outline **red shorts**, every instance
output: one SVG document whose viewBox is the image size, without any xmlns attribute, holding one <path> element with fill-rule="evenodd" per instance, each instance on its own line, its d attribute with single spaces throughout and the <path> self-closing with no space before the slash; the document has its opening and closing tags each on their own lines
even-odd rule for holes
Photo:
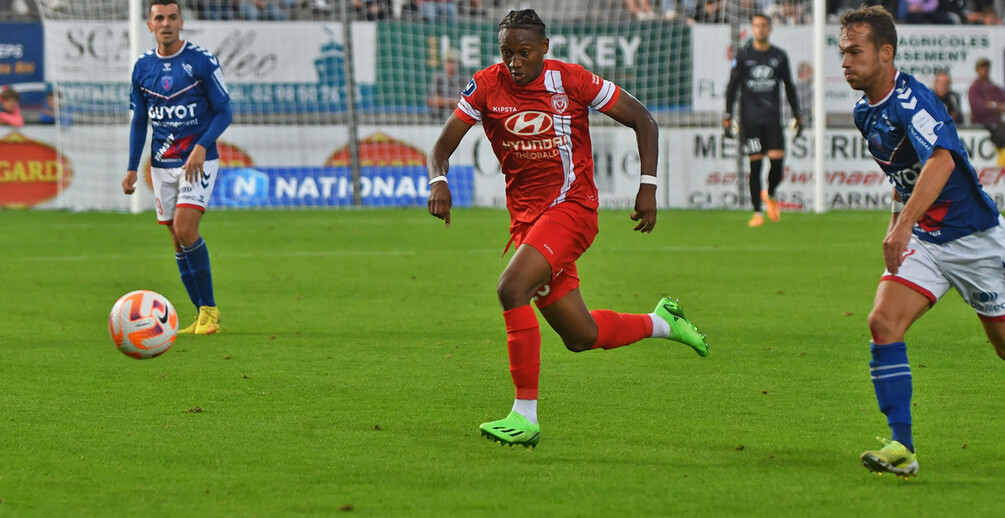
<svg viewBox="0 0 1005 518">
<path fill-rule="evenodd" d="M 579 279 L 575 262 L 591 245 L 598 232 L 598 215 L 596 210 L 586 208 L 574 202 L 565 202 L 548 209 L 533 223 L 514 221 L 510 225 L 511 241 L 517 248 L 522 244 L 528 244 L 538 250 L 550 264 L 552 271 L 552 280 L 542 288 L 534 299 L 538 307 L 545 307 L 557 301 L 574 289 L 579 288 Z"/>
</svg>

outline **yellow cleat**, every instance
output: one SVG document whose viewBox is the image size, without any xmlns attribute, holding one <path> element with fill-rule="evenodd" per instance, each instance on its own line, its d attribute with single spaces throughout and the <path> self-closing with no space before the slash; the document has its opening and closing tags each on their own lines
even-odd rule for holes
<svg viewBox="0 0 1005 518">
<path fill-rule="evenodd" d="M 780 208 L 776 199 L 767 195 L 767 191 L 762 191 L 761 196 L 766 208 L 766 212 L 770 220 L 777 223 L 780 219 Z"/>
<path fill-rule="evenodd" d="M 177 334 L 194 334 L 198 321 L 198 315 L 190 325 L 184 328 L 178 330 Z"/>
<path fill-rule="evenodd" d="M 752 218 L 748 222 L 748 227 L 758 227 L 763 225 L 764 221 L 763 216 L 759 213 L 755 213 Z"/>
<path fill-rule="evenodd" d="M 892 473 L 907 481 L 911 475 L 918 475 L 919 465 L 915 454 L 906 448 L 901 442 L 878 438 L 884 445 L 880 450 L 872 450 L 864 452 L 861 456 L 862 465 L 879 475 L 886 471 Z"/>
<path fill-rule="evenodd" d="M 199 309 L 199 314 L 194 332 L 195 335 L 207 335 L 220 332 L 221 315 L 216 306 L 201 306 Z"/>
</svg>

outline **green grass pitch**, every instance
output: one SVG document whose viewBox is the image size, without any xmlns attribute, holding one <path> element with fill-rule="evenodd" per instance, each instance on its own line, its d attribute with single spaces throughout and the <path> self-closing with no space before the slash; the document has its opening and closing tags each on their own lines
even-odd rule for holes
<svg viewBox="0 0 1005 518">
<path fill-rule="evenodd" d="M 479 438 L 477 424 L 506 415 L 512 402 L 503 323 L 495 292 L 509 220 L 503 210 L 455 210 L 450 229 L 418 208 L 406 210 L 211 212 L 201 226 L 210 250 L 224 333 L 207 337 L 183 336 L 160 358 L 138 362 L 117 352 L 107 333 L 107 314 L 117 297 L 136 288 L 153 289 L 173 300 L 185 325 L 195 315 L 178 279 L 167 232 L 146 215 L 0 210 L 0 516 L 999 516 L 1005 507 L 1002 396 L 1005 365 L 992 351 L 973 312 L 952 292 L 909 332 L 908 343 L 915 384 L 915 435 L 922 472 L 910 481 L 870 474 L 858 462 L 861 451 L 879 446 L 873 437 L 889 433 L 869 383 L 867 317 L 882 264 L 881 245 L 889 215 L 877 213 L 784 214 L 781 223 L 748 230 L 745 212 L 663 211 L 653 235 L 635 234 L 625 211 L 602 211 L 600 236 L 578 265 L 588 306 L 645 314 L 666 293 L 676 297 L 713 343 L 705 360 L 683 345 L 656 339 L 611 351 L 568 352 L 545 323 L 542 328 L 541 445 L 535 450 L 504 447 Z"/>
</svg>

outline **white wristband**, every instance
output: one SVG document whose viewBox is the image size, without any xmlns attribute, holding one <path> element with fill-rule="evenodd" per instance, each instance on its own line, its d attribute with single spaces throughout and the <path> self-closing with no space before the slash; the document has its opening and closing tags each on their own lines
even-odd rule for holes
<svg viewBox="0 0 1005 518">
<path fill-rule="evenodd" d="M 891 206 L 891 212 L 894 213 L 898 213 L 902 212 L 905 206 L 903 202 L 895 200 L 893 200 Z"/>
<path fill-rule="evenodd" d="M 447 178 L 445 175 L 441 175 L 433 178 L 429 180 L 428 184 L 431 185 L 438 182 L 442 182 L 447 183 Z"/>
<path fill-rule="evenodd" d="M 641 175 L 640 178 L 640 184 L 657 185 L 657 179 L 655 176 L 645 175 Z"/>
</svg>

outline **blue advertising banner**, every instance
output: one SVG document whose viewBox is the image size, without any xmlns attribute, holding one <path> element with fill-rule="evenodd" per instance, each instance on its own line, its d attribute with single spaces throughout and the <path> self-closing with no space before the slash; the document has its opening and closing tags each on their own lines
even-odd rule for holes
<svg viewBox="0 0 1005 518">
<path fill-rule="evenodd" d="M 0 23 L 0 85 L 5 85 L 30 82 L 44 82 L 44 39 L 43 26 L 39 23 Z"/>
<path fill-rule="evenodd" d="M 245 167 L 241 168 L 222 168 L 210 201 L 210 206 L 237 207 L 244 208 L 277 207 L 351 206 L 353 202 L 351 174 L 349 167 L 317 167 L 263 168 Z M 424 165 L 407 166 L 367 166 L 361 168 L 361 195 L 363 206 L 425 206 L 429 196 L 428 177 Z M 474 167 L 470 165 L 451 166 L 450 183 L 454 206 L 470 207 L 473 201 Z"/>
</svg>

